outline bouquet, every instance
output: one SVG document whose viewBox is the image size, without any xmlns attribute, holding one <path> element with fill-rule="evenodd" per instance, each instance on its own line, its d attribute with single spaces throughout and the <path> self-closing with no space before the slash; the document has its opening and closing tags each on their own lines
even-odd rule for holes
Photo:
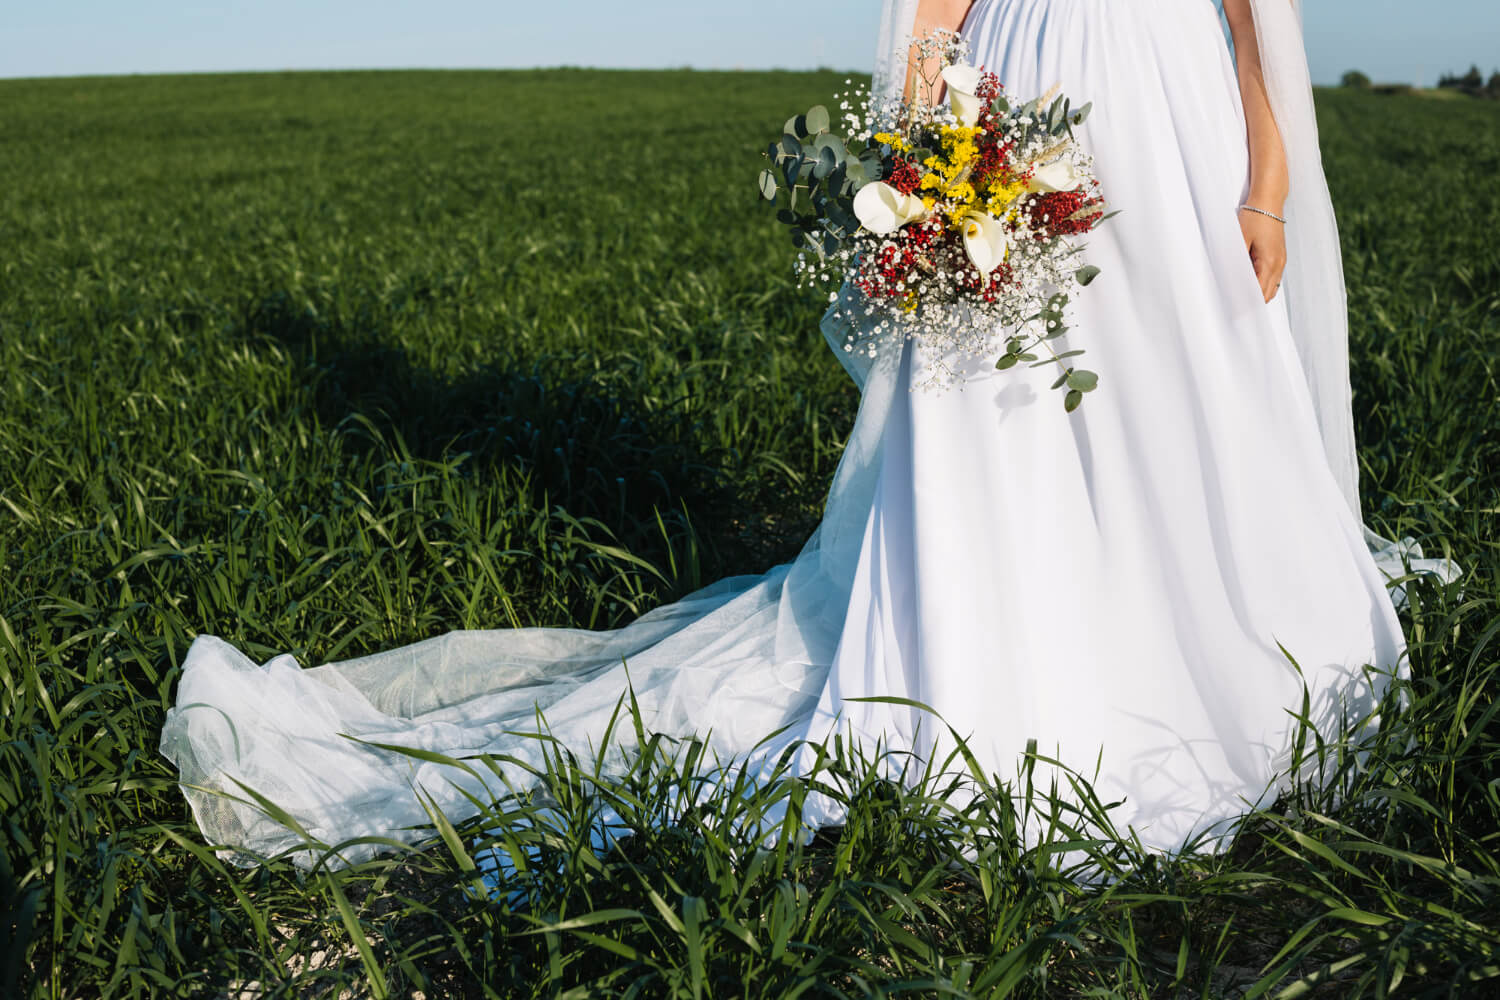
<svg viewBox="0 0 1500 1000">
<path fill-rule="evenodd" d="M 934 68 L 912 99 L 880 107 L 873 96 L 857 107 L 843 94 L 845 138 L 835 133 L 826 108 L 820 105 L 787 121 L 783 136 L 765 150 L 771 164 L 758 175 L 760 196 L 781 206 L 776 217 L 790 228 L 802 276 L 817 285 L 842 283 L 844 292 L 831 295 L 838 309 L 865 316 L 864 327 L 919 338 L 929 347 L 929 385 L 957 381 L 951 360 L 996 355 L 995 368 L 1057 364 L 1065 408 L 1071 412 L 1098 383 L 1097 375 L 1070 363 L 1082 350 L 1055 351 L 1051 343 L 1065 332 L 1064 313 L 1071 289 L 1091 283 L 1099 270 L 1082 262 L 1078 240 L 1108 217 L 1089 158 L 1072 135 L 1090 111 L 1053 92 L 1013 105 L 994 75 L 964 63 L 956 34 L 938 33 L 916 43 L 922 68 Z M 939 80 L 947 87 L 947 107 L 937 107 L 931 99 Z M 859 348 L 873 355 L 883 337 L 875 336 Z"/>
</svg>

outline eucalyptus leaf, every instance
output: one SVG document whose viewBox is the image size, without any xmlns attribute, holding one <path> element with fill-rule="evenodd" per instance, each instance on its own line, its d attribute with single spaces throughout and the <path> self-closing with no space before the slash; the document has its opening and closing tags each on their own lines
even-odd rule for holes
<svg viewBox="0 0 1500 1000">
<path fill-rule="evenodd" d="M 1001 356 L 997 361 L 995 366 L 997 370 L 1006 370 L 1016 365 L 1019 360 L 1018 355 L 1008 353 Z"/>
<path fill-rule="evenodd" d="M 1097 277 L 1101 269 L 1093 265 L 1086 265 L 1075 271 L 1075 277 L 1080 285 L 1085 286 L 1089 284 Z"/>
<path fill-rule="evenodd" d="M 815 135 L 811 142 L 812 149 L 817 154 L 821 154 L 821 150 L 828 149 L 838 158 L 842 158 L 842 154 L 847 154 L 847 150 L 843 142 L 836 136 L 831 133 L 825 132 Z"/>
<path fill-rule="evenodd" d="M 783 151 L 786 155 L 798 157 L 802 154 L 802 145 L 798 138 L 789 132 L 783 135 L 780 144 Z"/>
<path fill-rule="evenodd" d="M 1074 369 L 1067 375 L 1067 384 L 1071 389 L 1083 392 L 1091 391 L 1097 388 L 1098 380 L 1097 374 L 1091 371 L 1080 369 Z"/>
<path fill-rule="evenodd" d="M 813 171 L 814 177 L 821 179 L 826 178 L 838 165 L 837 157 L 831 149 L 825 146 L 821 150 Z"/>
<path fill-rule="evenodd" d="M 1065 411 L 1070 413 L 1077 409 L 1082 400 L 1082 393 L 1076 389 L 1070 389 L 1064 397 L 1064 403 Z"/>
<path fill-rule="evenodd" d="M 768 169 L 763 169 L 759 175 L 759 192 L 762 198 L 769 201 L 775 200 L 779 186 L 774 172 Z"/>
<path fill-rule="evenodd" d="M 852 215 L 850 211 L 837 201 L 830 201 L 827 207 L 827 216 L 830 222 L 837 226 L 846 233 L 852 233 L 858 231 L 859 225 L 857 218 Z"/>
<path fill-rule="evenodd" d="M 810 109 L 803 118 L 809 134 L 826 133 L 830 126 L 829 111 L 822 105 L 816 105 Z"/>
</svg>

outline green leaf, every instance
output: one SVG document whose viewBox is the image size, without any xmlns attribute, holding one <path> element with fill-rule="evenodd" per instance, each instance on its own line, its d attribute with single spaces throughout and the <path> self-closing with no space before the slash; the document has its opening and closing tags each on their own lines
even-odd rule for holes
<svg viewBox="0 0 1500 1000">
<path fill-rule="evenodd" d="M 339 916 L 356 948 L 367 976 L 371 992 L 378 1000 L 382 1000 L 389 995 L 389 989 L 372 947 L 343 891 L 340 887 L 337 876 L 330 876 L 328 886 Z"/>
<path fill-rule="evenodd" d="M 802 150 L 802 145 L 797 136 L 789 132 L 783 135 L 780 144 L 781 148 L 786 155 L 796 157 L 800 157 Z"/>
<path fill-rule="evenodd" d="M 1080 285 L 1087 286 L 1097 277 L 1100 272 L 1100 268 L 1092 265 L 1086 265 L 1075 271 L 1075 277 Z"/>
<path fill-rule="evenodd" d="M 765 169 L 760 172 L 758 182 L 760 196 L 765 200 L 774 201 L 778 190 L 778 183 L 774 172 L 769 169 Z"/>
<path fill-rule="evenodd" d="M 813 170 L 814 177 L 820 180 L 827 177 L 838 165 L 838 160 L 832 149 L 825 146 L 821 149 Z"/>
<path fill-rule="evenodd" d="M 1097 388 L 1098 380 L 1097 374 L 1089 370 L 1075 369 L 1069 373 L 1066 380 L 1067 384 L 1071 389 L 1081 392 L 1088 392 Z"/>
<path fill-rule="evenodd" d="M 1016 365 L 1019 360 L 1018 356 L 1014 354 L 1008 353 L 1001 356 L 997 361 L 995 366 L 997 370 L 1006 370 Z"/>
<path fill-rule="evenodd" d="M 569 931 L 596 926 L 606 923 L 641 919 L 644 915 L 638 910 L 622 908 L 595 911 L 555 923 L 547 923 L 535 917 L 529 918 L 537 921 L 540 925 L 530 930 L 513 932 L 520 936 L 542 934 L 559 931 Z"/>
<path fill-rule="evenodd" d="M 853 161 L 839 163 L 827 178 L 828 191 L 836 196 L 842 193 L 847 181 L 848 163 Z"/>
<path fill-rule="evenodd" d="M 816 134 L 826 132 L 830 126 L 830 120 L 829 113 L 823 105 L 816 105 L 810 109 L 803 118 L 805 126 L 810 134 Z"/>
<path fill-rule="evenodd" d="M 1082 393 L 1076 389 L 1070 389 L 1065 396 L 1064 401 L 1065 412 L 1073 412 L 1080 404 L 1082 400 Z"/>
</svg>

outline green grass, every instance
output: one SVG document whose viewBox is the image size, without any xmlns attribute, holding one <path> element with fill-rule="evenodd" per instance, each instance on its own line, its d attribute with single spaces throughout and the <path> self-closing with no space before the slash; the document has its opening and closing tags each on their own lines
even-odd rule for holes
<svg viewBox="0 0 1500 1000">
<path fill-rule="evenodd" d="M 961 810 L 931 781 L 910 790 L 878 782 L 846 752 L 827 765 L 853 786 L 846 827 L 765 855 L 734 833 L 735 818 L 797 791 L 783 786 L 691 809 L 682 799 L 693 748 L 655 744 L 621 783 L 600 786 L 562 756 L 543 775 L 544 796 L 505 802 L 429 847 L 334 874 L 300 872 L 283 858 L 253 870 L 226 869 L 200 841 L 156 745 L 181 658 L 194 634 L 214 631 L 258 656 L 291 649 L 309 663 L 374 651 L 463 626 L 611 625 L 726 573 L 757 572 L 794 554 L 814 524 L 858 396 L 816 334 L 817 298 L 794 289 L 782 236 L 754 204 L 756 152 L 790 109 L 825 99 L 842 81 L 831 75 L 552 72 L 321 74 L 0 82 L 0 797 L 0 996 L 250 995 L 619 996 L 965 995 L 1179 997 L 1259 995 L 1500 995 L 1500 731 L 1494 699 L 1500 660 L 1500 413 L 1500 185 L 1500 107 L 1337 92 L 1320 94 L 1327 167 L 1345 238 L 1365 503 L 1373 525 L 1448 549 L 1469 571 L 1461 593 L 1414 585 L 1410 700 L 1336 806 L 1306 788 L 1247 824 L 1227 855 L 1167 862 L 1110 839 L 1091 852 L 1118 880 L 1084 889 L 1049 851 L 1021 851 L 1000 793 Z M 541 858 L 511 885 L 531 906 L 492 905 L 476 898 L 472 838 L 508 818 L 503 846 Z M 639 833 L 602 858 L 589 851 L 579 820 L 604 800 L 620 808 Z"/>
</svg>

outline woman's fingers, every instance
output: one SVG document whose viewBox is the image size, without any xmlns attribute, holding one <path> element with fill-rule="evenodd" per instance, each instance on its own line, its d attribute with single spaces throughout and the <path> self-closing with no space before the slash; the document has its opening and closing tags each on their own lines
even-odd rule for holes
<svg viewBox="0 0 1500 1000">
<path fill-rule="evenodd" d="M 1285 234 L 1282 223 L 1259 214 L 1240 211 L 1240 222 L 1243 235 L 1256 277 L 1266 302 L 1270 302 L 1279 290 L 1286 262 Z"/>
</svg>

